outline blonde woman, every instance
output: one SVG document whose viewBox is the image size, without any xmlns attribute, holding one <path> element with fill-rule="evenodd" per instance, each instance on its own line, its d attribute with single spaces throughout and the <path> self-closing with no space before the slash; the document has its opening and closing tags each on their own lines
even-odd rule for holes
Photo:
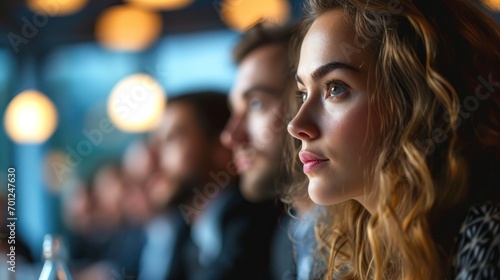
<svg viewBox="0 0 500 280">
<path fill-rule="evenodd" d="M 308 0 L 304 36 L 300 46 L 296 79 L 302 106 L 287 128 L 290 134 L 301 141 L 300 159 L 304 164 L 303 171 L 309 179 L 308 194 L 319 205 L 328 205 L 330 219 L 322 223 L 318 234 L 328 267 L 326 279 L 500 279 L 500 33 L 498 25 L 469 0 Z"/>
</svg>

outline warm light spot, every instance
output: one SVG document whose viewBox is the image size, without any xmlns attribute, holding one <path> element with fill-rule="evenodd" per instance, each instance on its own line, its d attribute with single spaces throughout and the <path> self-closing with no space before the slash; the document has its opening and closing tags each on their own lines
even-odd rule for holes
<svg viewBox="0 0 500 280">
<path fill-rule="evenodd" d="M 81 10 L 88 2 L 88 0 L 28 0 L 27 3 L 28 6 L 33 12 L 37 13 L 46 14 L 52 16 L 60 16 L 69 15 L 77 12 Z"/>
<path fill-rule="evenodd" d="M 290 6 L 287 0 L 223 0 L 220 5 L 220 16 L 223 21 L 232 28 L 241 31 L 246 30 L 260 20 L 265 20 L 268 22 L 275 24 L 285 24 L 289 18 L 290 12 Z"/>
<path fill-rule="evenodd" d="M 27 90 L 20 93 L 11 101 L 6 110 L 4 118 L 4 125 L 7 133 L 12 140 L 18 143 L 40 143 L 44 142 L 52 135 L 56 128 L 58 119 L 57 115 L 57 111 L 52 101 L 40 92 L 35 90 Z"/>
<path fill-rule="evenodd" d="M 500 11 L 500 0 L 482 0 L 483 4 L 489 9 L 493 11 Z"/>
<path fill-rule="evenodd" d="M 126 0 L 124 1 L 131 4 L 135 4 L 145 8 L 160 10 L 172 10 L 181 9 L 186 7 L 192 4 L 193 0 Z"/>
<path fill-rule="evenodd" d="M 120 129 L 127 132 L 144 132 L 153 129 L 160 121 L 165 105 L 165 94 L 160 84 L 150 76 L 145 74 L 136 74 L 127 77 L 116 84 L 112 91 L 108 101 L 107 108 L 108 114 L 112 122 Z"/>
<path fill-rule="evenodd" d="M 154 12 L 127 5 L 114 6 L 104 11 L 98 19 L 96 23 L 96 37 L 99 42 L 109 49 L 123 51 L 138 51 L 143 50 L 151 46 L 161 34 L 162 28 L 162 19 L 160 15 Z"/>
</svg>

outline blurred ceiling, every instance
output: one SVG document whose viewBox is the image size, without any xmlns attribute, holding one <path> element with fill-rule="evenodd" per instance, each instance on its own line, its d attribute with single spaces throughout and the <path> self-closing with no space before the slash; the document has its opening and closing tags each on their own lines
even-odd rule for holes
<svg viewBox="0 0 500 280">
<path fill-rule="evenodd" d="M 43 17 L 32 12 L 26 5 L 27 0 L 1 0 L 0 5 L 0 47 L 11 47 L 9 33 L 13 33 L 29 40 L 27 44 L 19 44 L 19 50 L 23 52 L 36 52 L 43 51 L 62 44 L 82 42 L 95 40 L 95 23 L 100 14 L 108 7 L 125 3 L 121 0 L 92 0 L 80 11 L 68 16 L 52 16 Z M 185 33 L 216 29 L 227 28 L 219 16 L 220 0 L 196 0 L 186 8 L 169 11 L 159 11 L 163 20 L 163 27 L 162 34 Z M 296 18 L 300 11 L 300 0 L 292 1 L 292 18 Z M 37 33 L 31 37 L 30 32 Z M 23 32 L 27 34 L 30 36 L 23 36 Z M 29 30 L 30 23 L 33 28 Z"/>
<path fill-rule="evenodd" d="M 114 5 L 124 4 L 125 0 L 88 0 L 88 4 L 80 11 L 68 16 L 51 16 L 43 17 L 31 11 L 26 4 L 27 0 L 0 0 L 0 48 L 12 48 L 11 37 L 17 35 L 25 39 L 27 43 L 18 44 L 21 53 L 43 52 L 60 45 L 82 42 L 95 41 L 95 22 L 102 12 L 107 8 Z M 185 33 L 227 28 L 219 16 L 222 0 L 194 0 L 188 7 L 176 10 L 159 12 L 163 20 L 163 26 L 162 35 L 168 34 Z M 296 19 L 300 17 L 303 0 L 290 0 L 291 8 L 291 18 Z M 499 21 L 500 13 L 491 13 Z M 45 0 L 49 1 L 66 1 L 70 0 Z M 492 0 L 481 0 L 487 2 Z"/>
</svg>

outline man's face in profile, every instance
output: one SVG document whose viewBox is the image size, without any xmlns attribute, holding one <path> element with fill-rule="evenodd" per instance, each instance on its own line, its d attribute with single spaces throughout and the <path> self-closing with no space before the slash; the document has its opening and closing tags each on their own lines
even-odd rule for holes
<svg viewBox="0 0 500 280">
<path fill-rule="evenodd" d="M 205 172 L 207 167 L 209 154 L 206 142 L 206 138 L 200 127 L 193 108 L 189 104 L 182 102 L 177 102 L 168 105 L 163 116 L 162 121 L 154 136 L 157 143 L 157 150 L 160 172 L 150 180 L 149 185 L 150 199 L 161 205 L 168 206 L 181 192 L 190 191 L 182 189 L 186 185 L 196 182 Z"/>
<path fill-rule="evenodd" d="M 274 185 L 274 181 L 279 174 L 279 167 L 282 163 L 283 146 L 286 133 L 286 125 L 283 118 L 285 94 L 287 79 L 287 59 L 285 46 L 278 44 L 272 44 L 259 47 L 248 54 L 241 62 L 238 69 L 236 80 L 231 91 L 229 100 L 232 113 L 231 117 L 221 135 L 222 143 L 227 147 L 232 149 L 234 154 L 234 161 L 241 178 L 241 188 L 244 195 L 249 201 L 260 201 L 276 197 L 279 193 Z"/>
</svg>

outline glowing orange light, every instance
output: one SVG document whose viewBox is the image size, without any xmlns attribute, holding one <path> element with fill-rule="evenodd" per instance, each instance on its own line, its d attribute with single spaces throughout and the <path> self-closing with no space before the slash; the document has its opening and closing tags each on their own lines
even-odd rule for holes
<svg viewBox="0 0 500 280">
<path fill-rule="evenodd" d="M 172 10 L 181 9 L 186 7 L 192 4 L 193 0 L 125 0 L 127 3 L 134 4 L 138 5 L 145 8 L 160 10 Z"/>
<path fill-rule="evenodd" d="M 118 6 L 114 6 L 104 11 L 96 23 L 96 37 L 98 41 L 106 47 L 114 50 L 127 51 L 138 51 L 146 49 L 154 43 L 160 35 L 162 30 L 162 20 L 161 16 L 154 12 L 127 5 L 122 5 Z"/>
<path fill-rule="evenodd" d="M 290 11 L 290 6 L 287 0 L 225 0 L 221 2 L 220 13 L 221 19 L 229 26 L 234 29 L 242 31 L 250 27 L 260 20 L 265 20 L 268 22 L 276 24 L 284 24 L 289 19 Z"/>
<path fill-rule="evenodd" d="M 31 10 L 37 13 L 41 13 L 46 14 L 53 16 L 60 16 L 69 15 L 77 12 L 81 10 L 88 2 L 88 0 L 28 0 L 27 5 Z"/>
<path fill-rule="evenodd" d="M 134 74 L 123 79 L 115 85 L 108 100 L 107 109 L 108 114 L 112 122 L 120 129 L 127 132 L 144 132 L 155 128 L 161 119 L 162 114 L 165 107 L 165 94 L 160 84 L 150 76 L 145 74 Z"/>
<path fill-rule="evenodd" d="M 40 92 L 35 90 L 27 90 L 20 93 L 11 101 L 6 110 L 4 120 L 4 125 L 7 133 L 12 140 L 18 143 L 40 143 L 44 142 L 52 135 L 56 128 L 58 119 L 57 115 L 57 111 L 51 100 Z"/>
</svg>

